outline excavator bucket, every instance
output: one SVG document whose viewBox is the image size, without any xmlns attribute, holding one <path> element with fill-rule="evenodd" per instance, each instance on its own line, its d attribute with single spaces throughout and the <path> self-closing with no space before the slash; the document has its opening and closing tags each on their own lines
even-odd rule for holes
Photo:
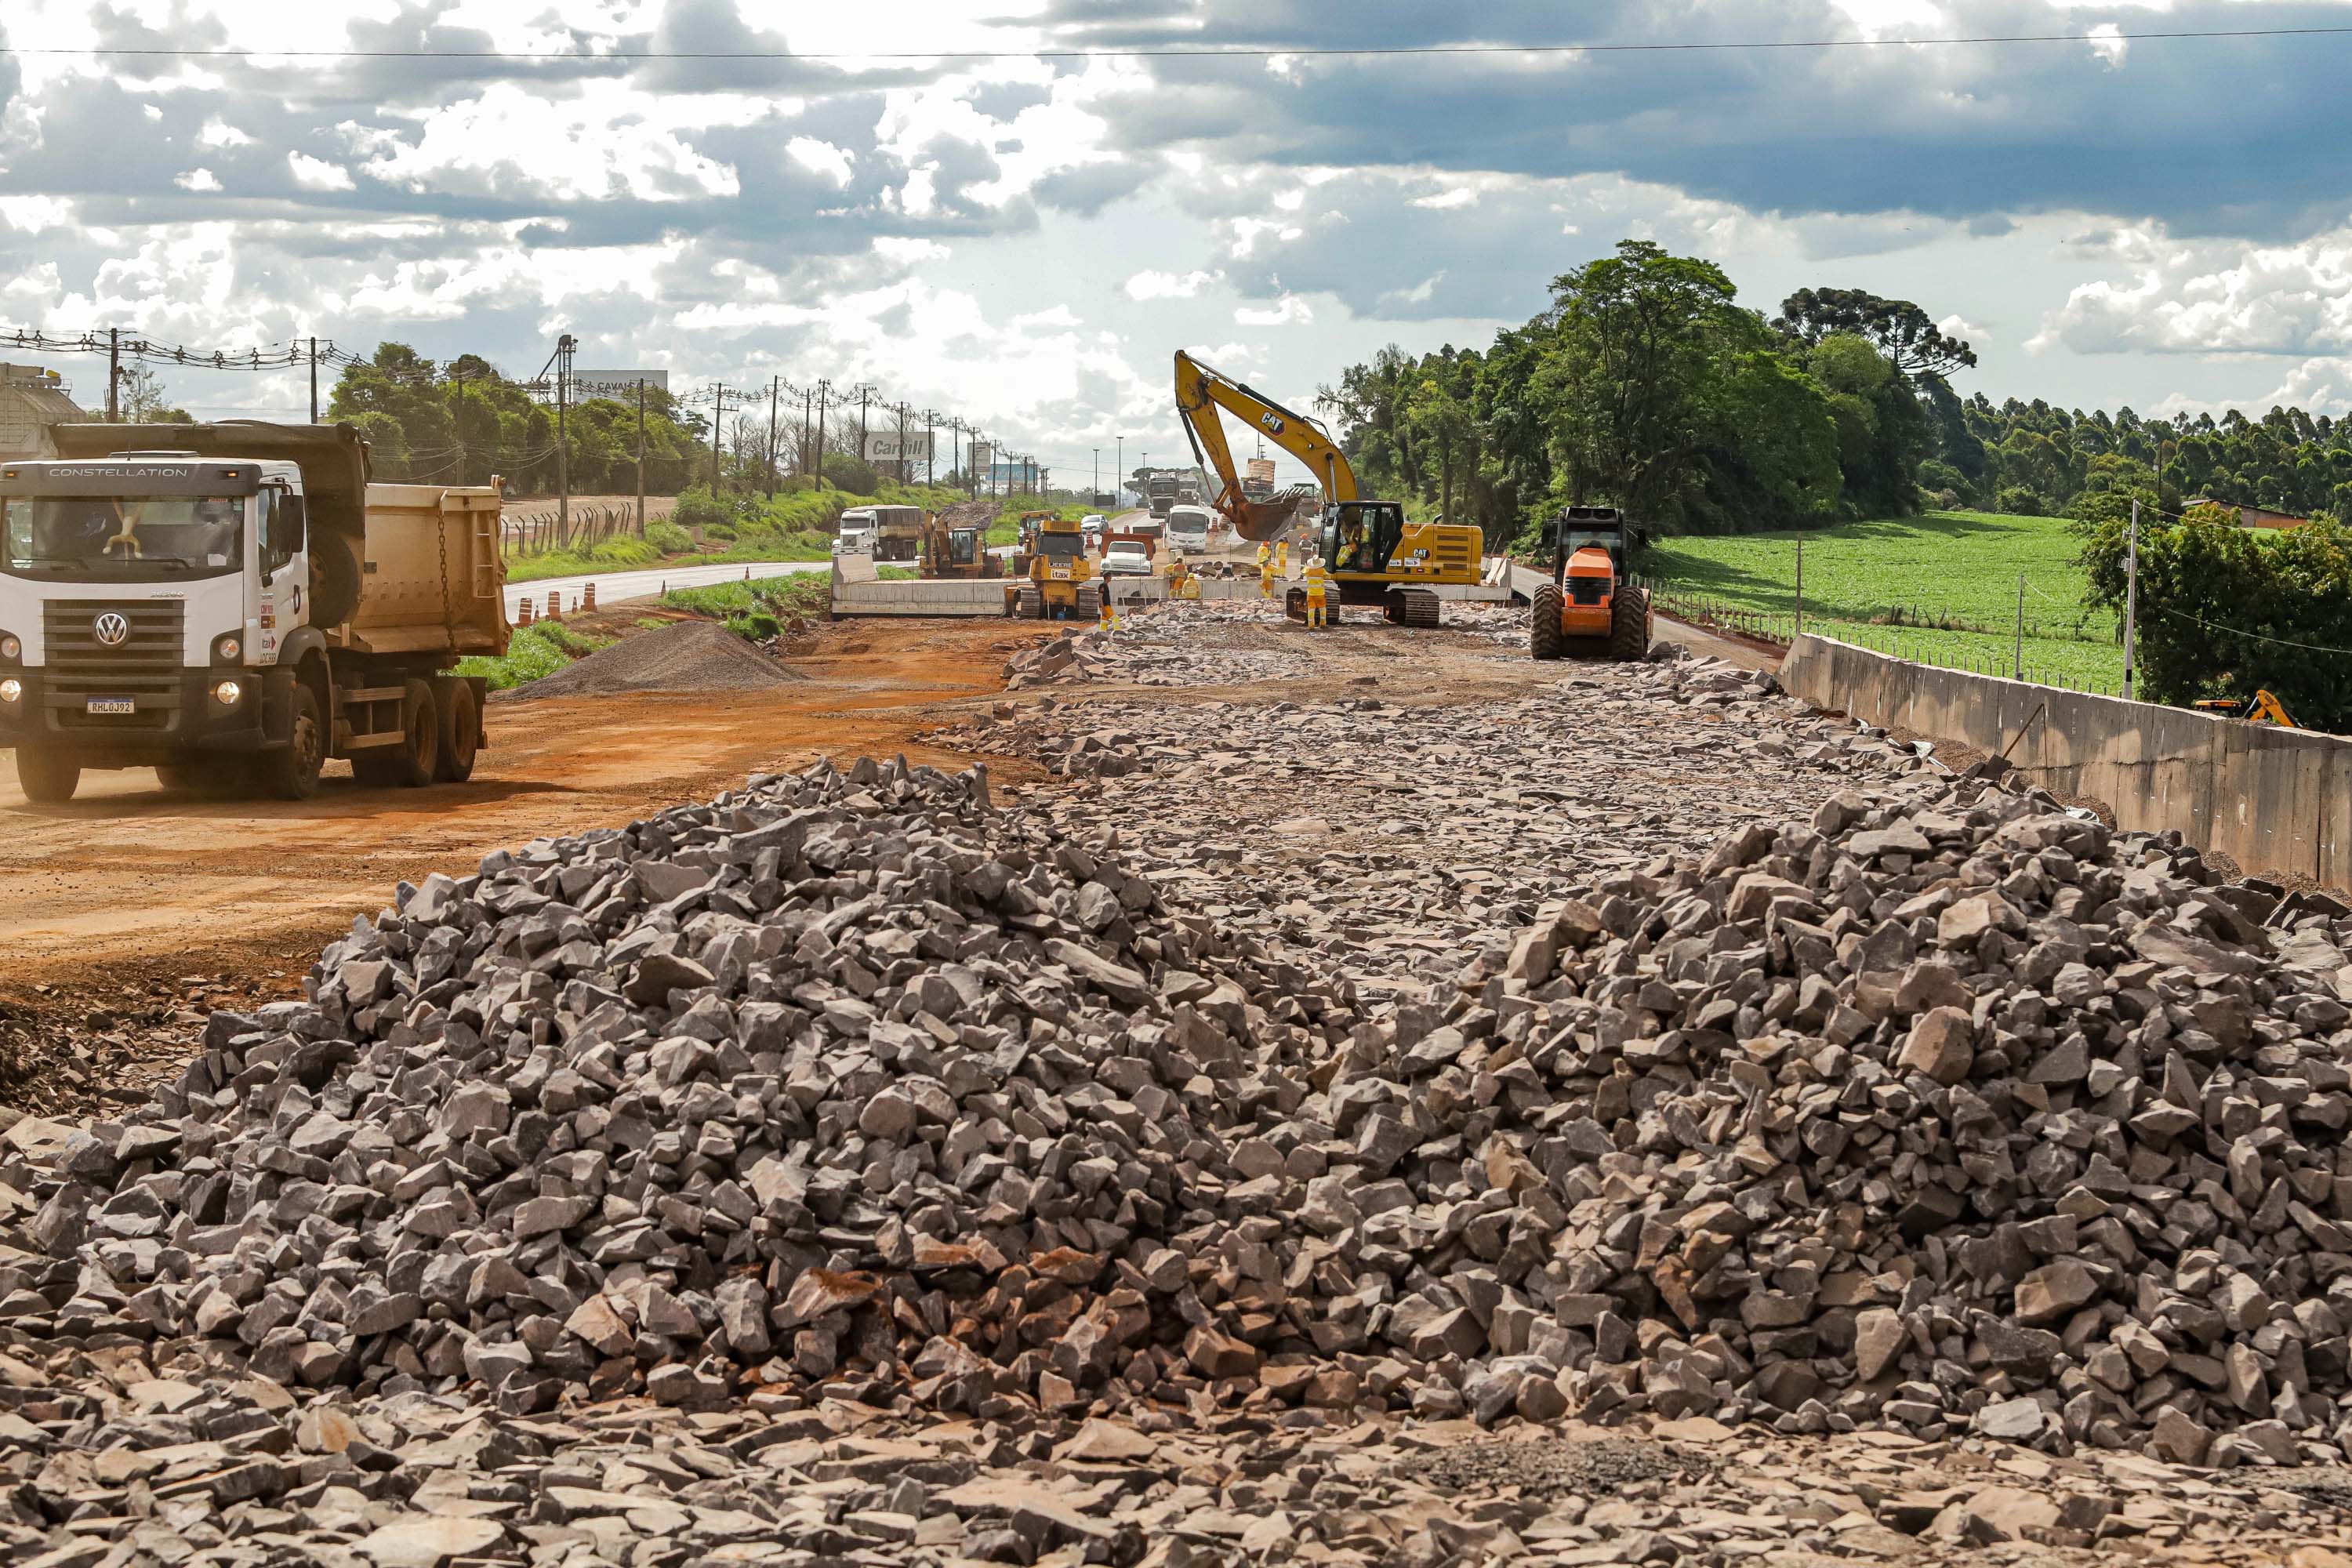
<svg viewBox="0 0 2352 1568">
<path fill-rule="evenodd" d="M 1225 509 L 1225 514 L 1238 537 L 1247 542 L 1259 542 L 1273 539 L 1286 529 L 1297 513 L 1297 500 L 1278 498 L 1268 501 L 1237 500 Z"/>
</svg>

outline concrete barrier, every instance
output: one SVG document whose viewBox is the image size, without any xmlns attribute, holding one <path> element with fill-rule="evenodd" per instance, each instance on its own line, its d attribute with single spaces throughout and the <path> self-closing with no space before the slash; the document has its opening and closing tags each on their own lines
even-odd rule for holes
<svg viewBox="0 0 2352 1568">
<path fill-rule="evenodd" d="M 2003 755 L 2052 792 L 2110 804 L 2120 827 L 2149 831 L 2177 830 L 2199 846 L 2226 853 L 2247 872 L 2301 873 L 2334 889 L 2352 886 L 2352 740 L 1913 663 L 1810 633 L 1796 639 L 1779 672 L 1783 687 L 1813 705 Z"/>
</svg>

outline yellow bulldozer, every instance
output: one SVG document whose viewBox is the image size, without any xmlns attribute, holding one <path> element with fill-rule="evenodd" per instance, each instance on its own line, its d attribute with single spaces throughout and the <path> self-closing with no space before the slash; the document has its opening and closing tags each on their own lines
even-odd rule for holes
<svg viewBox="0 0 2352 1568">
<path fill-rule="evenodd" d="M 1652 638 L 1654 617 L 1647 592 L 1629 580 L 1627 555 L 1635 540 L 1622 512 L 1617 508 L 1570 506 L 1561 511 L 1551 525 L 1552 581 L 1537 589 L 1531 600 L 1530 648 L 1533 658 L 1549 661 L 1569 654 L 1601 655 L 1625 662 L 1646 658 Z"/>
<path fill-rule="evenodd" d="M 1005 590 L 1005 614 L 1022 618 L 1096 620 L 1099 616 L 1101 586 L 1095 579 L 1094 564 L 1086 553 L 1080 522 L 1051 514 L 1036 514 L 1033 534 L 1025 519 L 1024 526 L 1028 546 L 1020 558 L 1026 563 Z"/>
</svg>

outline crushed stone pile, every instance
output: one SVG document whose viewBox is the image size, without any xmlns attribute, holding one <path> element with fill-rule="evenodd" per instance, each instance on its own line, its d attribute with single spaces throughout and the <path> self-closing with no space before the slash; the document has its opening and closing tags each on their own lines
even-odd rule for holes
<svg viewBox="0 0 2352 1568">
<path fill-rule="evenodd" d="M 791 684 L 806 678 L 712 622 L 682 621 L 622 639 L 542 678 L 494 695 L 493 700 L 528 700 L 559 697 L 607 695 L 620 692 L 745 690 Z"/>
<path fill-rule="evenodd" d="M 1115 856 L 1065 840 L 989 842 L 985 777 L 868 764 L 778 778 L 631 826 L 492 855 L 471 878 L 434 877 L 321 955 L 307 1001 L 212 1018 L 204 1054 L 144 1112 L 74 1134 L 0 1272 L 0 1311 L 21 1328 L 71 1335 L 204 1336 L 236 1346 L 251 1371 L 282 1384 L 440 1391 L 478 1382 L 512 1412 L 548 1408 L 567 1384 L 712 1409 L 751 1389 L 836 1380 L 856 1394 L 1001 1414 L 1010 1398 L 1063 1407 L 1112 1377 L 1201 1388 L 1258 1357 L 1196 1300 L 1272 1302 L 1264 1281 L 1219 1280 L 1224 1262 L 1192 1227 L 1245 1182 L 1223 1163 L 1222 1129 L 1305 1095 L 1303 1058 L 1328 1058 L 1356 1020 L 1343 985 L 1224 952 L 1202 921 L 1175 919 Z M 1261 1249 L 1277 1226 L 1253 1214 L 1241 1233 Z"/>
<path fill-rule="evenodd" d="M 1314 663 L 1293 638 L 1311 635 L 1291 626 L 1272 602 L 1169 601 L 1122 613 L 1117 631 L 1074 625 L 1058 637 L 1017 652 L 1003 669 L 1008 690 L 1110 681 L 1143 687 L 1200 687 L 1304 678 Z"/>
<path fill-rule="evenodd" d="M 2147 1451 L 2187 1463 L 2294 1463 L 2352 1451 L 2352 1247 L 2338 1182 L 2351 1080 L 2352 914 L 2210 880 L 2192 850 L 2105 826 L 1979 776 L 1829 798 L 1808 822 L 1745 826 L 1713 850 L 1605 877 L 1472 960 L 1446 997 L 1363 1010 L 1350 988 L 1226 939 L 1097 847 L 1034 829 L 992 840 L 986 776 L 866 764 L 779 778 L 629 827 L 495 854 L 469 879 L 433 878 L 322 954 L 309 1001 L 214 1017 L 205 1054 L 145 1111 L 69 1137 L 0 1266 L 0 1311 L 18 1331 L 92 1340 L 202 1337 L 274 1384 L 436 1395 L 478 1384 L 509 1414 L 551 1409 L 569 1389 L 717 1411 L 759 1389 L 916 1403 L 984 1418 L 1173 1406 L 1204 1416 L 1242 1403 L 1444 1417 L 1763 1419 L 1788 1434 L 1874 1428 Z"/>
<path fill-rule="evenodd" d="M 1743 828 L 1710 854 L 1605 879 L 1470 969 L 1441 1026 L 1403 1032 L 1386 1057 L 1358 1056 L 1307 1118 L 1372 1157 L 1304 1185 L 1297 1214 L 1369 1286 L 1326 1310 L 1325 1342 L 1384 1342 L 1449 1374 L 1422 1382 L 1419 1405 L 1473 1413 L 1763 1416 L 1790 1433 L 1880 1426 L 1931 1437 L 1958 1431 L 2048 1447 L 2135 1447 L 2185 1463 L 2295 1462 L 2352 1454 L 2352 1229 L 2342 1131 L 2352 1117 L 2351 920 L 2340 906 L 2219 885 L 2178 838 L 2113 833 L 2042 795 L 1965 778 L 1881 803 L 1841 791 L 1805 823 Z"/>
</svg>

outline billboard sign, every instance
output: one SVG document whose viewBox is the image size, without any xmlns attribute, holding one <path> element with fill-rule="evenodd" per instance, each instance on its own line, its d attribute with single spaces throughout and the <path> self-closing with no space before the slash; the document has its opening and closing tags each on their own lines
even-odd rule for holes
<svg viewBox="0 0 2352 1568">
<path fill-rule="evenodd" d="M 902 435 L 895 429 L 872 429 L 866 436 L 865 459 L 870 463 L 927 463 L 930 459 L 931 434 L 921 429 L 909 429 Z"/>
</svg>

